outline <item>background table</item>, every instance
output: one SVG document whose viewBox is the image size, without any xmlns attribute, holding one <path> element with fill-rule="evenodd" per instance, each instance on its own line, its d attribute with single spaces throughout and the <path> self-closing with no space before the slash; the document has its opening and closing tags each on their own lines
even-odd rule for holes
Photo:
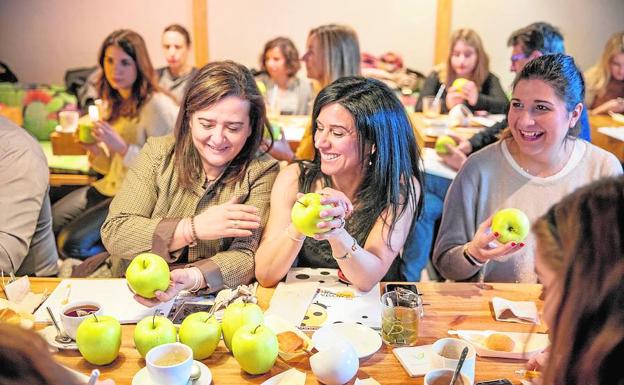
<svg viewBox="0 0 624 385">
<path fill-rule="evenodd" d="M 622 126 L 622 124 L 615 121 L 608 115 L 591 115 L 589 118 L 591 129 L 591 142 L 596 145 L 612 153 L 624 164 L 624 141 L 622 141 L 599 132 L 598 129 L 602 127 L 615 127 Z"/>
<path fill-rule="evenodd" d="M 538 299 L 543 286 L 536 284 L 493 284 L 493 290 L 482 290 L 476 287 L 474 283 L 418 283 L 425 305 L 425 316 L 420 328 L 419 345 L 430 344 L 439 338 L 448 337 L 447 333 L 448 329 L 466 329 L 526 332 L 544 332 L 546 327 L 521 324 L 496 322 L 493 317 L 490 302 L 493 295 L 512 300 L 535 300 L 540 311 L 544 303 Z M 110 365 L 98 367 L 88 363 L 81 357 L 78 351 L 62 351 L 55 354 L 56 359 L 63 364 L 86 374 L 96 367 L 102 372 L 102 378 L 113 378 L 118 385 L 130 384 L 133 376 L 146 364 L 133 345 L 134 325 L 122 325 L 122 344 L 119 357 Z M 301 357 L 287 363 L 279 360 L 268 374 L 257 376 L 251 376 L 242 372 L 237 362 L 221 342 L 214 354 L 203 362 L 211 369 L 213 376 L 213 384 L 260 384 L 273 375 L 294 367 L 307 373 L 306 384 L 318 384 L 310 369 L 308 357 Z M 382 384 L 422 384 L 423 377 L 410 378 L 387 346 L 383 345 L 381 349 L 371 357 L 360 362 L 359 378 L 372 377 Z M 485 358 L 477 357 L 475 381 L 490 380 L 500 378 L 508 378 L 516 384 L 520 383 L 514 372 L 524 366 L 525 361 Z M 52 278 L 32 278 L 31 282 L 32 290 L 35 292 L 52 291 L 61 280 Z M 258 295 L 260 305 L 265 309 L 275 289 L 259 288 Z"/>
</svg>

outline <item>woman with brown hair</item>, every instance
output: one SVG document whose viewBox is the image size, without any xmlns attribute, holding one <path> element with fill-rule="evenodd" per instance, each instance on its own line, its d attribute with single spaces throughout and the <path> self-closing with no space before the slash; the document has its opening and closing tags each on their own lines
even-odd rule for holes
<svg viewBox="0 0 624 385">
<path fill-rule="evenodd" d="M 162 39 L 162 48 L 167 62 L 167 66 L 157 69 L 158 81 L 160 86 L 174 95 L 178 104 L 183 98 L 185 92 L 191 79 L 196 74 L 197 69 L 188 62 L 188 57 L 191 46 L 191 40 L 189 32 L 182 26 L 178 24 L 173 24 L 166 27 L 163 32 Z"/>
<path fill-rule="evenodd" d="M 620 368 L 624 355 L 624 254 L 624 177 L 604 179 L 574 192 L 555 205 L 532 226 L 536 239 L 536 272 L 544 288 L 544 304 L 543 317 L 550 329 L 551 348 L 544 366 L 543 383 L 556 385 L 573 384 L 611 385 L 624 384 L 624 374 Z"/>
<path fill-rule="evenodd" d="M 590 108 L 590 114 L 606 114 L 610 112 L 620 113 L 624 112 L 624 32 L 619 32 L 612 35 L 607 42 L 599 62 L 585 73 L 587 87 L 586 104 Z"/>
<path fill-rule="evenodd" d="M 456 31 L 452 34 L 450 42 L 450 50 L 446 63 L 437 66 L 426 79 L 416 106 L 416 111 L 422 111 L 422 97 L 436 95 L 441 85 L 445 84 L 445 89 L 442 95 L 442 112 L 446 114 L 454 105 L 465 104 L 471 111 L 484 110 L 494 114 L 506 113 L 508 101 L 497 77 L 489 71 L 489 57 L 485 51 L 480 37 L 473 29 L 464 28 Z M 459 78 L 467 80 L 464 84 L 460 85 L 454 82 Z"/>
<path fill-rule="evenodd" d="M 154 75 L 154 71 L 143 38 L 134 31 L 121 29 L 113 32 L 104 40 L 99 53 L 99 63 L 103 73 L 99 81 L 99 90 L 104 106 L 103 116 L 95 123 L 91 132 L 96 141 L 92 143 L 80 143 L 87 151 L 92 168 L 104 176 L 89 186 L 75 190 L 54 204 L 53 209 L 53 226 L 61 256 L 84 259 L 103 250 L 100 240 L 99 231 L 108 210 L 110 200 L 117 192 L 124 180 L 127 170 L 134 162 L 138 154 L 148 137 L 165 135 L 171 132 L 178 110 L 173 100 L 161 92 Z"/>
<path fill-rule="evenodd" d="M 312 93 L 312 88 L 309 81 L 296 76 L 301 66 L 298 52 L 293 42 L 285 37 L 278 37 L 267 42 L 260 58 L 261 73 L 255 78 L 264 84 L 267 94 L 267 102 L 274 107 L 283 115 L 307 115 L 311 109 Z"/>
<path fill-rule="evenodd" d="M 138 301 L 148 305 L 169 300 L 183 289 L 196 290 L 205 289 L 212 292 L 250 282 L 254 276 L 254 256 L 268 213 L 270 192 L 279 168 L 278 163 L 268 155 L 258 153 L 264 130 L 268 129 L 263 98 L 250 71 L 242 65 L 229 61 L 211 63 L 203 67 L 193 79 L 185 96 L 173 135 L 150 139 L 129 172 L 125 182 L 111 204 L 110 212 L 102 228 L 102 239 L 112 256 L 114 276 L 122 276 L 128 264 L 137 254 L 151 250 L 173 265 L 185 267 L 171 271 L 171 287 L 165 292 L 157 292 L 154 300 L 137 297 Z"/>
<path fill-rule="evenodd" d="M 35 385 L 76 385 L 80 384 L 77 378 L 55 361 L 49 351 L 47 344 L 38 334 L 15 325 L 1 324 L 0 329 L 0 363 L 0 384 L 7 385 L 20 385 L 24 384 Z M 97 381 L 96 385 L 114 385 L 114 380 Z"/>
</svg>

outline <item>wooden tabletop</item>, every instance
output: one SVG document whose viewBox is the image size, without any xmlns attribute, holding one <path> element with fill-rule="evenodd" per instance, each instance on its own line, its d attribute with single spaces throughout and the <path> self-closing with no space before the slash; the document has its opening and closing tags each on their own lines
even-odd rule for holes
<svg viewBox="0 0 624 385">
<path fill-rule="evenodd" d="M 591 129 L 591 142 L 596 145 L 612 153 L 624 164 L 624 142 L 615 138 L 606 135 L 598 131 L 598 128 L 603 127 L 615 127 L 622 126 L 622 124 L 615 121 L 608 115 L 590 115 L 589 118 Z"/>
<path fill-rule="evenodd" d="M 419 345 L 431 344 L 439 338 L 448 337 L 447 333 L 448 329 L 466 329 L 528 332 L 532 331 L 545 332 L 544 327 L 512 323 L 501 323 L 494 320 L 490 302 L 493 295 L 512 300 L 534 300 L 541 312 L 543 303 L 538 299 L 543 288 L 539 284 L 493 284 L 493 290 L 481 290 L 472 283 L 418 283 L 419 290 L 423 293 L 425 316 L 420 329 Z M 237 362 L 221 343 L 211 357 L 203 361 L 211 369 L 214 379 L 212 384 L 260 384 L 273 375 L 294 367 L 307 373 L 306 384 L 319 384 L 310 370 L 308 357 L 301 357 L 287 363 L 278 359 L 277 363 L 268 374 L 257 376 L 251 376 L 242 372 Z M 410 378 L 406 373 L 389 348 L 384 345 L 379 351 L 369 358 L 360 362 L 359 378 L 373 377 L 382 384 L 422 384 L 423 378 Z M 122 344 L 119 357 L 110 365 L 99 367 L 103 379 L 113 378 L 118 385 L 131 383 L 133 376 L 146 364 L 133 345 L 134 325 L 122 325 Z M 482 381 L 503 378 L 508 378 L 516 384 L 520 383 L 514 372 L 524 366 L 524 361 L 486 358 L 477 358 L 475 381 Z M 55 354 L 55 358 L 61 363 L 86 374 L 97 367 L 86 362 L 77 351 L 62 351 Z M 53 278 L 31 278 L 32 291 L 36 293 L 53 290 L 61 280 Z M 259 288 L 258 295 L 260 305 L 266 308 L 274 289 Z"/>
</svg>

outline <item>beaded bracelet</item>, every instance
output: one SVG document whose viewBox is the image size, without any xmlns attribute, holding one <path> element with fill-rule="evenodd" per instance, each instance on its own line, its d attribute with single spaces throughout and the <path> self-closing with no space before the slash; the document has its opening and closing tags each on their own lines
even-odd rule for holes
<svg viewBox="0 0 624 385">
<path fill-rule="evenodd" d="M 198 237 L 196 232 L 194 218 L 195 220 L 195 216 L 193 216 L 190 218 L 192 237 L 190 244 L 189 242 L 189 247 L 195 247 L 197 244 Z"/>
</svg>

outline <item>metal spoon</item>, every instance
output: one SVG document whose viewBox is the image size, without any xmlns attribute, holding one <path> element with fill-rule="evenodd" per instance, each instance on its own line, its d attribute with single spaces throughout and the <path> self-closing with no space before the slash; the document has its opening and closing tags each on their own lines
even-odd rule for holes
<svg viewBox="0 0 624 385">
<path fill-rule="evenodd" d="M 194 362 L 191 368 L 191 371 L 189 379 L 187 383 L 187 385 L 193 385 L 200 378 L 201 374 L 201 370 L 199 366 L 195 363 Z"/>
<path fill-rule="evenodd" d="M 454 372 L 449 385 L 454 385 L 458 377 L 468 352 L 468 348 L 466 345 L 462 351 L 456 368 Z"/>
<path fill-rule="evenodd" d="M 72 342 L 72 339 L 68 336 L 62 332 L 54 316 L 52 311 L 49 306 L 45 306 L 51 319 L 56 329 L 57 333 L 58 334 L 54 337 L 55 341 L 61 344 L 68 344 Z"/>
</svg>

